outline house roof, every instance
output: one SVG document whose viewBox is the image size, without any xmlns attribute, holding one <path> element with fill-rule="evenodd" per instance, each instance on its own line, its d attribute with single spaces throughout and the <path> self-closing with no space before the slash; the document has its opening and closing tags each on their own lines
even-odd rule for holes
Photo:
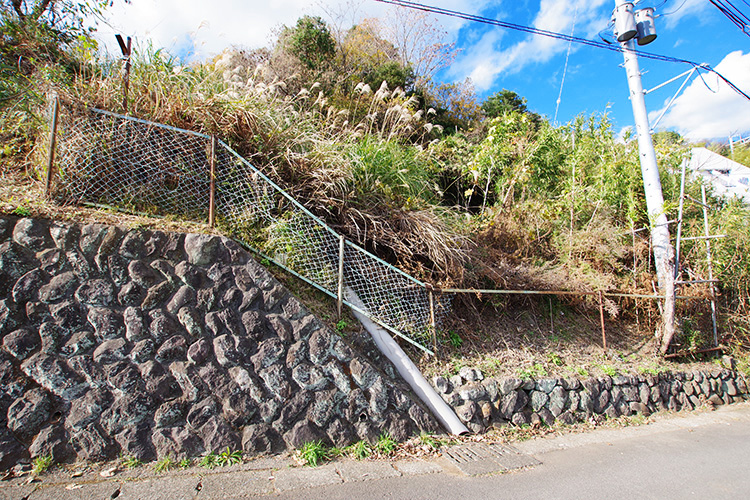
<svg viewBox="0 0 750 500">
<path fill-rule="evenodd" d="M 735 196 L 744 199 L 745 203 L 750 203 L 750 168 L 704 148 L 692 148 L 691 156 L 687 161 L 687 168 L 706 180 L 713 186 L 715 195 L 731 198 Z"/>
</svg>

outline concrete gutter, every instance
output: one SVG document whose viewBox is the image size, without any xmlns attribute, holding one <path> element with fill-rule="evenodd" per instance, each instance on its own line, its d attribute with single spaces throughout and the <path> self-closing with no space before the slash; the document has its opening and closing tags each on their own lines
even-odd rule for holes
<svg viewBox="0 0 750 500">
<path fill-rule="evenodd" d="M 461 435 L 470 433 L 466 426 L 462 423 L 453 410 L 435 391 L 419 370 L 385 329 L 378 325 L 369 318 L 355 309 L 352 309 L 353 314 L 370 334 L 381 352 L 393 363 L 401 376 L 410 386 L 415 393 L 428 407 L 448 432 L 455 435 Z M 347 301 L 362 311 L 366 311 L 367 309 L 353 290 L 346 288 Z"/>
</svg>

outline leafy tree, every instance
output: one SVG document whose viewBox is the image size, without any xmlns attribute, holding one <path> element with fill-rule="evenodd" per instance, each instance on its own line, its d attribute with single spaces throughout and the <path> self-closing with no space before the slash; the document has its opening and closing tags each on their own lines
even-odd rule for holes
<svg viewBox="0 0 750 500">
<path fill-rule="evenodd" d="M 516 112 L 528 115 L 532 123 L 537 127 L 541 124 L 542 120 L 541 116 L 534 112 L 529 111 L 527 107 L 527 99 L 510 90 L 504 89 L 486 99 L 481 106 L 482 110 L 487 118 L 495 118 L 510 112 Z"/>
<path fill-rule="evenodd" d="M 304 16 L 297 21 L 295 28 L 284 28 L 281 37 L 285 50 L 292 55 L 296 56 L 307 69 L 317 71 L 325 68 L 333 58 L 335 54 L 335 42 L 325 22 L 320 17 Z"/>
</svg>

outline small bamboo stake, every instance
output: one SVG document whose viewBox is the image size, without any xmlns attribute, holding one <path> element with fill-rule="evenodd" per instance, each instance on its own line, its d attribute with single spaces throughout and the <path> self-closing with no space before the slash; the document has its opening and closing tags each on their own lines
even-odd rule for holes
<svg viewBox="0 0 750 500">
<path fill-rule="evenodd" d="M 209 226 L 214 228 L 215 222 L 215 178 L 216 180 L 215 163 L 216 135 L 211 135 L 210 152 L 210 156 L 209 160 L 210 166 L 210 181 L 209 204 Z"/>
<path fill-rule="evenodd" d="M 58 122 L 58 116 L 59 106 L 58 97 L 55 95 L 52 105 L 52 120 L 50 133 L 49 146 L 46 181 L 46 190 L 45 194 L 48 200 L 51 196 L 51 192 L 53 173 L 53 168 L 55 156 L 56 138 L 56 133 Z"/>
<path fill-rule="evenodd" d="M 600 318 L 602 335 L 603 347 L 606 352 L 607 349 L 607 344 L 605 326 L 604 318 L 603 297 L 603 292 L 600 290 L 598 294 L 599 298 L 599 304 Z"/>
<path fill-rule="evenodd" d="M 337 307 L 338 318 L 341 319 L 342 313 L 343 296 L 344 282 L 344 272 L 345 240 L 344 236 L 340 234 L 339 239 L 339 252 L 338 275 Z"/>
<path fill-rule="evenodd" d="M 437 353 L 437 346 L 436 325 L 435 316 L 434 299 L 434 295 L 433 290 L 430 289 L 429 292 L 430 320 L 430 326 L 432 335 L 433 345 L 433 350 Z"/>
</svg>

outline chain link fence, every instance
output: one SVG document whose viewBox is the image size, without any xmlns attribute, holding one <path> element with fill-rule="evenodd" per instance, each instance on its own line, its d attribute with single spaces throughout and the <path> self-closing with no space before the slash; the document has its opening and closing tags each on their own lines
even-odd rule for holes
<svg viewBox="0 0 750 500">
<path fill-rule="evenodd" d="M 49 183 L 52 198 L 61 203 L 104 205 L 126 211 L 156 215 L 168 215 L 184 220 L 213 222 L 254 251 L 343 303 L 358 310 L 392 332 L 428 352 L 437 327 L 450 309 L 451 295 L 433 293 L 426 285 L 344 238 L 315 216 L 225 143 L 210 136 L 95 109 L 78 107 L 60 102 L 58 121 L 51 126 L 56 142 L 56 167 L 54 182 Z M 353 292 L 364 305 L 360 308 L 345 299 Z"/>
</svg>

